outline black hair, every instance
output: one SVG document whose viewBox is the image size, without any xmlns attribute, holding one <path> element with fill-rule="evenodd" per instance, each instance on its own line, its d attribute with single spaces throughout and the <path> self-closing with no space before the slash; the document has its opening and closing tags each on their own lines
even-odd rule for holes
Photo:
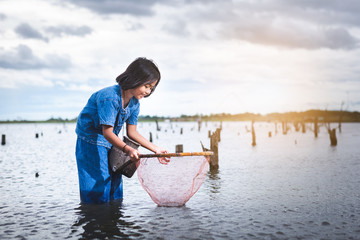
<svg viewBox="0 0 360 240">
<path fill-rule="evenodd" d="M 160 81 L 161 76 L 158 68 L 155 63 L 151 60 L 147 59 L 143 57 L 139 57 L 132 62 L 123 73 L 119 75 L 116 79 L 116 81 L 120 86 L 122 90 L 126 90 L 135 88 L 145 84 L 151 83 L 157 81 L 156 85 L 154 87 L 149 95 L 145 96 L 146 97 L 150 96 L 153 92 Z"/>
</svg>

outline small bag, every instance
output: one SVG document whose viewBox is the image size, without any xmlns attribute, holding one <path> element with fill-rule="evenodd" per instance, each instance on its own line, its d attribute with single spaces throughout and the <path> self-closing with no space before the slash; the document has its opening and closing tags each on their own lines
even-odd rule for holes
<svg viewBox="0 0 360 240">
<path fill-rule="evenodd" d="M 110 167 L 113 172 L 118 172 L 125 176 L 129 178 L 131 178 L 135 172 L 137 168 L 137 166 L 136 162 L 132 161 L 128 155 L 116 146 L 112 146 L 109 156 L 109 161 Z M 125 144 L 137 150 L 140 145 L 140 144 L 132 140 L 125 136 L 124 136 L 123 140 Z"/>
</svg>

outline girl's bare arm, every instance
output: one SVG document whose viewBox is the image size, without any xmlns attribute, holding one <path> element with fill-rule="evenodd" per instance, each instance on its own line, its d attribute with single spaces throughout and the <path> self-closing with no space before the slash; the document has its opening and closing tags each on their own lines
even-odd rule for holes
<svg viewBox="0 0 360 240">
<path fill-rule="evenodd" d="M 127 124 L 127 134 L 129 138 L 139 143 L 143 147 L 155 153 L 160 153 L 158 152 L 162 150 L 161 149 L 149 141 L 145 138 L 139 133 L 138 133 L 136 129 L 138 127 L 135 125 Z"/>
<path fill-rule="evenodd" d="M 139 159 L 139 155 L 140 153 L 135 149 L 127 145 L 117 136 L 113 132 L 113 127 L 108 125 L 103 125 L 102 129 L 105 139 L 109 141 L 112 145 L 117 147 L 123 150 L 129 155 L 131 159 L 137 160 Z M 125 149 L 124 147 L 125 145 Z"/>
</svg>

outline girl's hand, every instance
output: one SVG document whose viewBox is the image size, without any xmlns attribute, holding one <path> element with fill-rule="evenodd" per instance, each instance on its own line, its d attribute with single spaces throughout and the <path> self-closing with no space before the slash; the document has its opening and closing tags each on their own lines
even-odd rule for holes
<svg viewBox="0 0 360 240">
<path fill-rule="evenodd" d="M 130 158 L 131 160 L 135 162 L 139 160 L 139 158 L 140 152 L 139 154 L 138 150 L 135 149 L 130 147 L 131 146 L 126 146 L 126 149 L 125 150 L 127 154 Z"/>
<path fill-rule="evenodd" d="M 170 158 L 160 157 L 159 156 L 158 160 L 161 164 L 165 164 L 165 165 L 169 163 L 170 162 Z M 168 153 L 168 151 L 164 149 L 160 148 L 158 148 L 155 150 L 155 154 Z"/>
</svg>

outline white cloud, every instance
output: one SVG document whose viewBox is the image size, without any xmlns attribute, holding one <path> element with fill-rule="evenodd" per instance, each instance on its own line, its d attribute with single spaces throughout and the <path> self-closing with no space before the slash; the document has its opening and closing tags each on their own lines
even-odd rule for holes
<svg viewBox="0 0 360 240">
<path fill-rule="evenodd" d="M 15 48 L 9 51 L 0 49 L 0 68 L 9 69 L 16 69 L 20 70 L 29 69 L 41 69 L 45 68 L 56 69 L 65 69 L 71 67 L 71 61 L 67 57 L 59 56 L 53 54 L 49 54 L 42 58 L 35 56 L 32 51 L 28 46 L 24 45 L 20 45 Z"/>
<path fill-rule="evenodd" d="M 1 69 L 0 72 L 0 89 L 14 89 L 21 88 L 29 86 L 35 86 L 52 87 L 54 86 L 53 82 L 49 80 L 42 77 L 42 75 L 35 71 L 19 71 L 11 69 Z"/>
<path fill-rule="evenodd" d="M 19 89 L 23 86 L 45 88 L 53 95 L 48 95 L 49 101 L 36 103 L 51 111 L 51 104 L 65 96 L 70 99 L 85 103 L 92 92 L 115 83 L 114 79 L 137 57 L 144 56 L 153 59 L 159 66 L 162 76 L 161 83 L 153 96 L 143 100 L 141 114 L 152 115 L 171 115 L 225 112 L 255 112 L 286 111 L 311 108 L 310 103 L 319 106 L 330 105 L 338 109 L 338 101 L 350 91 L 349 101 L 360 102 L 359 89 L 359 78 L 360 70 L 357 66 L 360 59 L 358 40 L 360 36 L 358 6 L 356 1 L 350 0 L 345 4 L 338 5 L 338 1 L 286 1 L 282 0 L 258 1 L 189 1 L 185 0 L 171 1 L 137 1 L 133 3 L 126 1 L 45 1 L 41 0 L 25 1 L 0 1 L 0 17 L 2 45 L 0 49 L 0 89 Z M 53 112 L 67 112 L 66 103 L 75 115 L 79 107 L 73 110 L 71 102 L 65 101 Z M 34 90 L 33 94 L 44 94 Z M 17 8 L 21 2 L 23 8 Z"/>
</svg>

